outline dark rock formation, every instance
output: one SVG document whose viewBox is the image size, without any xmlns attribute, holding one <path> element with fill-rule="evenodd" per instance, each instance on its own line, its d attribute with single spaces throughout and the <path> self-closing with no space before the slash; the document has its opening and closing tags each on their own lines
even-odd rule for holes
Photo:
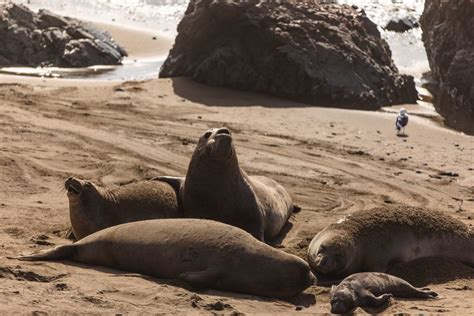
<svg viewBox="0 0 474 316">
<path fill-rule="evenodd" d="M 391 53 L 387 43 L 381 37 L 376 25 L 368 19 L 363 11 L 347 5 L 324 5 L 301 1 L 265 1 L 251 0 L 245 1 L 191 0 L 184 17 L 178 27 L 178 34 L 175 44 L 160 71 L 160 77 L 188 76 L 199 82 L 211 85 L 265 93 L 321 106 L 332 106 L 373 110 L 385 105 L 416 102 L 417 96 L 412 76 L 400 75 L 391 58 Z"/>
<path fill-rule="evenodd" d="M 385 30 L 397 32 L 401 32 L 399 33 L 405 32 L 414 28 L 418 28 L 419 24 L 416 18 L 412 16 L 406 16 L 408 17 L 400 18 L 393 18 L 389 21 L 385 27 Z"/>
<path fill-rule="evenodd" d="M 0 6 L 0 67 L 11 66 L 28 66 L 32 67 L 43 66 L 78 67 L 84 67 L 94 65 L 116 65 L 121 63 L 122 58 L 126 56 L 126 52 L 114 42 L 109 34 L 98 30 L 91 26 L 74 19 L 66 18 L 56 15 L 46 10 L 41 10 L 36 14 L 23 5 L 9 4 Z"/>
<path fill-rule="evenodd" d="M 424 12 L 420 21 L 423 32 L 423 39 L 427 53 L 433 78 L 437 81 L 437 86 L 434 92 L 434 104 L 437 110 L 445 119 L 446 124 L 452 127 L 474 135 L 474 6 L 474 2 L 470 0 L 462 0 L 445 2 L 441 0 L 426 0 Z"/>
</svg>

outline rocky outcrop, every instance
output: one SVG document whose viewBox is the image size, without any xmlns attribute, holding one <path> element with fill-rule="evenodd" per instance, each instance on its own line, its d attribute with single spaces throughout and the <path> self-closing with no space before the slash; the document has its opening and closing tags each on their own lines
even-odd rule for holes
<svg viewBox="0 0 474 316">
<path fill-rule="evenodd" d="M 126 53 L 120 46 L 116 44 L 108 33 L 98 30 L 91 26 L 74 19 L 66 18 L 56 15 L 46 10 L 41 10 L 36 14 L 23 5 L 9 4 L 0 6 L 0 67 L 11 66 L 28 66 L 32 67 L 43 66 L 76 67 L 84 67 L 94 65 L 119 65 Z"/>
<path fill-rule="evenodd" d="M 437 83 L 434 93 L 434 104 L 436 109 L 445 119 L 446 124 L 452 127 L 474 135 L 474 13 L 474 2 L 470 0 L 449 1 L 435 0 L 426 0 L 424 12 L 420 21 L 423 32 L 423 40 L 427 53 L 433 78 Z"/>
<path fill-rule="evenodd" d="M 385 30 L 389 31 L 400 32 L 400 33 L 408 31 L 412 29 L 420 27 L 419 26 L 419 24 L 416 18 L 412 16 L 406 16 L 408 17 L 398 18 L 394 18 L 390 19 L 390 20 L 385 27 Z"/>
<path fill-rule="evenodd" d="M 178 27 L 178 34 L 175 44 L 160 71 L 160 77 L 188 76 L 201 83 L 269 94 L 321 106 L 332 106 L 374 110 L 386 105 L 416 102 L 417 95 L 412 77 L 400 75 L 391 58 L 391 53 L 387 43 L 382 39 L 376 25 L 370 21 L 362 10 L 345 5 L 316 4 L 312 1 L 265 1 L 251 0 L 245 1 L 191 0 L 184 17 Z"/>
</svg>

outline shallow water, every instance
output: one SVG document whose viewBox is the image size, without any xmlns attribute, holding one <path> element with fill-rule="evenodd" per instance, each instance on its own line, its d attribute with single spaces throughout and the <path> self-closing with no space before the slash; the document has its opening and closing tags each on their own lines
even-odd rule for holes
<svg viewBox="0 0 474 316">
<path fill-rule="evenodd" d="M 129 59 L 125 59 L 122 65 L 116 66 L 93 66 L 85 68 L 69 68 L 47 67 L 42 68 L 16 67 L 10 67 L 0 68 L 0 73 L 24 76 L 30 76 L 46 78 L 56 78 L 84 79 L 125 81 L 134 80 L 145 80 L 155 78 L 157 78 L 159 69 L 164 61 L 164 57 L 160 59 L 143 59 L 135 61 Z"/>
<path fill-rule="evenodd" d="M 177 33 L 176 28 L 187 7 L 188 0 L 44 0 L 16 0 L 12 2 L 27 4 L 33 10 L 45 8 L 57 13 L 81 19 L 118 23 L 124 25 L 142 28 L 151 29 L 165 36 L 175 37 Z M 378 25 L 382 35 L 390 45 L 395 63 L 402 73 L 413 75 L 419 84 L 421 75 L 429 69 L 426 53 L 421 38 L 421 29 L 415 29 L 402 34 L 384 31 L 383 28 L 392 17 L 412 15 L 419 19 L 423 10 L 424 0 L 338 0 L 337 3 L 354 4 L 365 10 L 369 18 Z M 156 78 L 160 67 L 164 60 L 163 56 L 157 56 L 152 60 L 124 60 L 124 65 L 105 69 L 94 67 L 77 71 L 56 69 L 28 69 L 25 74 L 36 75 L 49 74 L 66 78 L 113 80 L 126 80 Z"/>
</svg>

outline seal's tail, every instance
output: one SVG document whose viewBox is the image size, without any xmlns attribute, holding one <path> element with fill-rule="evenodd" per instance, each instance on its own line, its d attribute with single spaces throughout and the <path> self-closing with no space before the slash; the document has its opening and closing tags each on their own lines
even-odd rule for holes
<svg viewBox="0 0 474 316">
<path fill-rule="evenodd" d="M 10 259 L 15 259 L 23 261 L 44 261 L 64 259 L 72 257 L 75 251 L 75 245 L 63 245 L 50 249 L 44 250 L 36 254 L 24 255 L 16 257 L 7 257 Z"/>
</svg>

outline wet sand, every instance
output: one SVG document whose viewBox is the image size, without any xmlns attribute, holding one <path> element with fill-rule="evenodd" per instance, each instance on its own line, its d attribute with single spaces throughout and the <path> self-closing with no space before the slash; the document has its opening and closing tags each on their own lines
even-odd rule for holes
<svg viewBox="0 0 474 316">
<path fill-rule="evenodd" d="M 135 28 L 126 28 L 118 24 L 98 22 L 92 22 L 99 28 L 109 32 L 117 43 L 123 43 L 122 45 L 129 55 L 128 57 L 132 59 L 139 58 L 141 59 L 146 58 L 154 58 L 162 56 L 166 57 L 174 42 L 173 38 L 165 36 L 151 30 Z"/>
<path fill-rule="evenodd" d="M 63 184 L 66 177 L 75 176 L 111 185 L 163 175 L 184 175 L 198 137 L 208 127 L 226 126 L 233 129 L 240 163 L 248 173 L 273 177 L 287 188 L 302 211 L 291 218 L 291 228 L 281 242 L 281 249 L 304 258 L 308 244 L 314 235 L 327 225 L 350 213 L 375 206 L 400 203 L 437 209 L 458 218 L 470 226 L 474 223 L 474 142 L 472 138 L 439 126 L 425 115 L 411 115 L 406 138 L 396 137 L 394 127 L 396 107 L 377 112 L 352 111 L 315 107 L 261 95 L 203 86 L 182 78 L 120 83 L 94 81 L 54 80 L 0 76 L 0 153 L 0 200 L 2 220 L 0 224 L 0 312 L 129 313 L 259 313 L 329 313 L 329 287 L 314 286 L 292 300 L 282 301 L 218 291 L 193 291 L 179 282 L 155 279 L 104 268 L 61 262 L 20 262 L 6 257 L 68 243 L 64 236 L 69 227 L 68 204 Z M 441 295 L 439 299 L 430 301 L 392 300 L 385 313 L 470 314 L 474 308 L 474 269 L 450 260 L 430 259 L 398 267 L 398 273 L 421 286 L 427 286 Z M 457 173 L 456 177 L 439 174 L 443 172 Z"/>
</svg>

